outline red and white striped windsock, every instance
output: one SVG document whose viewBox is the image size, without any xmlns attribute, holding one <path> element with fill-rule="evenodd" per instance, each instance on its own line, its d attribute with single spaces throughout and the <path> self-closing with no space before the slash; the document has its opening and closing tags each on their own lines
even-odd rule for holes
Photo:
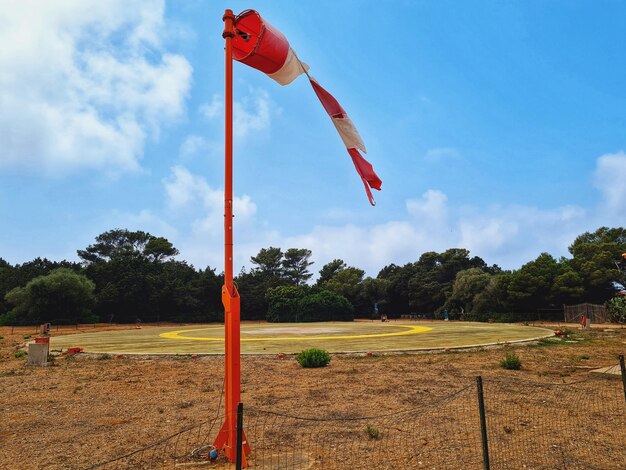
<svg viewBox="0 0 626 470">
<path fill-rule="evenodd" d="M 370 188 L 381 190 L 382 180 L 377 176 L 371 164 L 363 157 L 359 151 L 366 153 L 365 146 L 355 126 L 337 100 L 312 77 L 308 74 L 309 66 L 300 61 L 283 34 L 268 23 L 254 10 L 245 10 L 235 18 L 234 23 L 236 34 L 232 41 L 234 59 L 263 72 L 283 86 L 290 83 L 303 73 L 307 75 L 314 90 L 320 101 L 330 117 L 345 145 L 356 169 L 363 182 L 370 204 L 376 205 Z"/>
</svg>

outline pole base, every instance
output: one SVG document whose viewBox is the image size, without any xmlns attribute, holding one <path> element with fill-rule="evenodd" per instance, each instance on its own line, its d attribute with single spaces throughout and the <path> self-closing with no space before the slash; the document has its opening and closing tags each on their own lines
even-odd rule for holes
<svg viewBox="0 0 626 470">
<path fill-rule="evenodd" d="M 224 455 L 228 458 L 230 462 L 236 462 L 236 428 L 233 426 L 226 420 L 223 424 L 213 444 L 216 449 L 223 451 Z M 242 468 L 247 468 L 247 460 L 246 456 L 250 454 L 251 449 L 246 436 L 245 431 L 242 431 Z"/>
</svg>

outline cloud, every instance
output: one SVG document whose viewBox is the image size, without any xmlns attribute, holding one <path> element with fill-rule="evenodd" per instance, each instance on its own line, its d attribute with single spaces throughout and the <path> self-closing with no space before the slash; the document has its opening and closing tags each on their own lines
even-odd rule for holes
<svg viewBox="0 0 626 470">
<path fill-rule="evenodd" d="M 51 173 L 64 172 L 82 168 L 104 169 L 112 173 L 138 170 L 146 138 L 157 137 L 163 123 L 176 119 L 184 113 L 184 100 L 190 88 L 191 66 L 184 57 L 166 52 L 161 39 L 168 34 L 163 20 L 164 4 L 162 0 L 142 1 L 113 0 L 108 2 L 52 1 L 43 2 L 19 2 L 3 10 L 0 43 L 12 46 L 0 48 L 0 141 L 4 142 L 0 166 L 25 168 Z"/>
<path fill-rule="evenodd" d="M 244 96 L 241 100 L 233 102 L 233 135 L 235 140 L 243 141 L 247 139 L 251 134 L 264 132 L 270 129 L 273 114 L 280 113 L 281 110 L 274 105 L 271 100 L 268 93 L 264 90 L 251 88 L 248 95 Z M 210 103 L 205 103 L 199 107 L 199 112 L 206 118 L 210 120 L 216 120 L 223 119 L 224 107 L 223 99 L 221 95 L 215 94 Z"/>
<path fill-rule="evenodd" d="M 192 224 L 195 232 L 203 233 L 210 232 L 219 232 L 223 225 L 224 197 L 223 189 L 213 189 L 203 177 L 193 174 L 187 169 L 181 166 L 176 166 L 171 169 L 171 175 L 163 180 L 166 196 L 167 207 L 173 212 L 181 212 L 192 209 L 195 215 Z M 247 194 L 242 196 L 235 196 L 233 202 L 236 212 L 238 223 L 245 224 L 251 221 L 256 213 L 256 205 Z"/>
<path fill-rule="evenodd" d="M 442 190 L 429 189 L 419 197 L 405 200 L 405 213 L 392 220 L 370 225 L 338 222 L 314 226 L 303 233 L 288 235 L 275 228 L 271 221 L 257 219 L 257 204 L 247 195 L 235 196 L 235 270 L 250 266 L 249 259 L 262 248 L 270 246 L 308 248 L 313 251 L 314 273 L 332 259 L 341 258 L 348 264 L 365 269 L 368 275 L 375 276 L 381 268 L 392 263 L 400 265 L 415 261 L 426 251 L 442 251 L 453 247 L 467 248 L 473 256 L 480 256 L 489 264 L 497 264 L 506 269 L 516 269 L 545 251 L 557 257 L 568 255 L 567 248 L 580 233 L 594 230 L 603 225 L 614 225 L 611 218 L 596 210 L 589 210 L 573 205 L 545 209 L 532 206 L 517 204 L 456 207 Z M 222 188 L 212 188 L 204 178 L 179 165 L 172 168 L 169 176 L 163 180 L 166 208 L 161 223 L 178 228 L 172 241 L 181 251 L 181 258 L 201 267 L 208 265 L 222 269 L 223 197 Z M 623 157 L 622 153 L 598 158 L 597 177 L 613 179 L 621 174 Z M 150 226 L 158 226 L 159 217 L 150 212 L 142 216 Z M 620 200 L 613 192 L 608 192 L 607 201 Z"/>
<path fill-rule="evenodd" d="M 446 222 L 447 214 L 447 196 L 442 192 L 438 190 L 428 190 L 423 194 L 420 200 L 410 199 L 406 201 L 406 207 L 409 214 L 420 223 L 440 225 Z"/>
<path fill-rule="evenodd" d="M 610 213 L 616 215 L 626 216 L 626 154 L 622 151 L 612 154 L 605 154 L 598 158 L 596 168 L 594 175 L 594 184 L 602 194 L 604 198 L 605 205 L 604 209 Z"/>
<path fill-rule="evenodd" d="M 180 148 L 179 152 L 179 156 L 183 159 L 189 159 L 199 154 L 203 153 L 207 153 L 214 149 L 214 145 L 203 137 L 193 134 L 186 137 Z"/>
</svg>

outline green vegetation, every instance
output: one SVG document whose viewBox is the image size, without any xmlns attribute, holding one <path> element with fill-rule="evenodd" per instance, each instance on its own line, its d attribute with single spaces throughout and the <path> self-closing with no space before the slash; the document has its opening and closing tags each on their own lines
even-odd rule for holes
<svg viewBox="0 0 626 470">
<path fill-rule="evenodd" d="M 505 271 L 462 248 L 422 253 L 417 260 L 403 265 L 390 264 L 382 268 L 376 277 L 367 277 L 362 269 L 347 265 L 342 259 L 335 259 L 321 267 L 317 281 L 312 283 L 312 251 L 305 248 L 263 248 L 250 259 L 252 269 L 243 269 L 235 279 L 240 294 L 243 320 L 294 321 L 350 320 L 385 314 L 391 319 L 410 314 L 440 319 L 447 310 L 450 319 L 485 321 L 522 322 L 538 319 L 540 311 L 542 320 L 561 320 L 560 305 L 583 302 L 608 303 L 612 321 L 626 322 L 626 298 L 615 298 L 611 281 L 626 282 L 615 262 L 626 250 L 626 228 L 601 228 L 593 232 L 586 232 L 576 237 L 569 249 L 571 257 L 556 259 L 546 252 L 515 270 Z M 144 232 L 114 229 L 97 236 L 94 243 L 77 251 L 81 263 L 38 259 L 15 266 L 0 258 L 0 325 L 62 324 L 97 321 L 122 323 L 147 322 L 210 322 L 223 320 L 221 297 L 222 276 L 213 268 L 198 269 L 174 258 L 179 252 L 167 239 Z"/>
<path fill-rule="evenodd" d="M 27 355 L 27 352 L 23 350 L 19 350 L 14 352 L 14 357 L 17 359 L 24 357 Z"/>
<path fill-rule="evenodd" d="M 500 360 L 500 366 L 508 370 L 519 370 L 521 367 L 521 362 L 518 356 L 513 352 L 509 352 L 501 362 Z"/>
<path fill-rule="evenodd" d="M 622 323 L 620 324 L 626 323 L 626 297 L 616 297 L 608 301 L 609 315 L 609 319 L 611 322 Z"/>
<path fill-rule="evenodd" d="M 374 440 L 378 440 L 380 437 L 380 432 L 378 428 L 374 426 L 368 425 L 367 424 L 366 431 L 366 432 L 369 438 Z"/>
<path fill-rule="evenodd" d="M 316 368 L 323 367 L 327 366 L 330 362 L 331 358 L 330 354 L 326 351 L 321 349 L 312 348 L 301 351 L 296 357 L 297 362 L 304 368 Z"/>
</svg>

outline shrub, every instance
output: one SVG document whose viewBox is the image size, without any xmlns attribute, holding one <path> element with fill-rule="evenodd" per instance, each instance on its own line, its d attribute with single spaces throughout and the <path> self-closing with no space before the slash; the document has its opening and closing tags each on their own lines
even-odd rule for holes
<svg viewBox="0 0 626 470">
<path fill-rule="evenodd" d="M 301 351 L 296 357 L 297 362 L 304 368 L 313 368 L 324 367 L 330 363 L 331 358 L 330 354 L 326 351 L 321 349 L 312 348 Z"/>
<path fill-rule="evenodd" d="M 505 358 L 500 362 L 500 366 L 506 369 L 511 370 L 519 370 L 521 367 L 521 362 L 518 356 L 513 352 L 511 352 L 506 354 Z"/>
<path fill-rule="evenodd" d="M 14 352 L 14 357 L 17 359 L 21 358 L 27 355 L 27 352 L 23 350 L 19 350 Z"/>
<path fill-rule="evenodd" d="M 376 440 L 380 438 L 380 432 L 377 427 L 369 425 L 367 425 L 366 431 L 370 439 Z"/>
<path fill-rule="evenodd" d="M 31 335 L 23 335 L 23 339 L 27 340 L 31 338 Z"/>
</svg>

